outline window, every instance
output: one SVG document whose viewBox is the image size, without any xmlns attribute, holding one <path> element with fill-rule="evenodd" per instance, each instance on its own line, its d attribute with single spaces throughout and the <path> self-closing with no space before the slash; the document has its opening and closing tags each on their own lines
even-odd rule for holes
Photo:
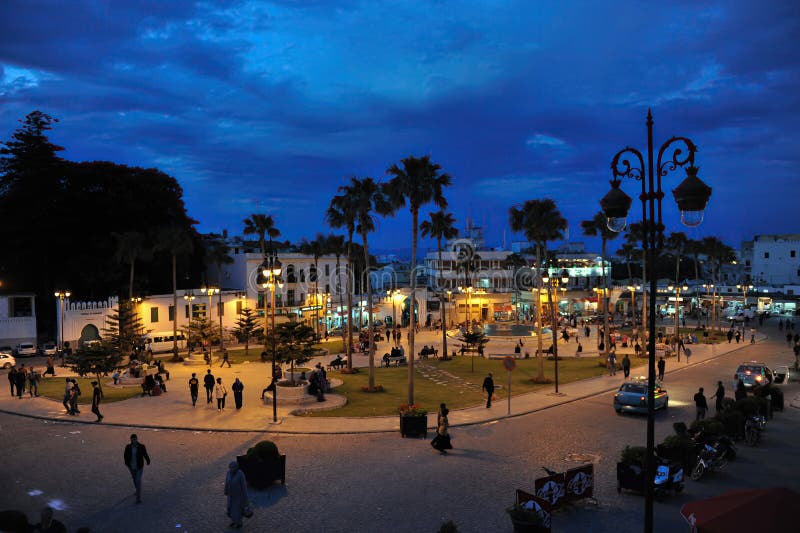
<svg viewBox="0 0 800 533">
<path fill-rule="evenodd" d="M 153 323 L 157 323 L 159 320 L 158 311 L 158 307 L 151 307 L 150 310 L 150 322 Z"/>
<path fill-rule="evenodd" d="M 237 300 L 236 303 L 236 313 L 237 315 L 241 315 L 242 314 L 243 302 L 239 300 Z"/>
<path fill-rule="evenodd" d="M 315 265 L 311 265 L 309 269 L 309 281 L 312 282 L 316 282 L 317 280 L 317 269 Z"/>
<path fill-rule="evenodd" d="M 300 282 L 305 282 L 305 273 L 304 269 L 300 269 L 299 278 L 300 276 Z"/>
<path fill-rule="evenodd" d="M 796 258 L 796 250 L 791 250 L 790 253 L 790 257 L 794 258 L 795 256 Z"/>
<path fill-rule="evenodd" d="M 190 318 L 190 306 L 191 305 L 187 304 L 185 306 L 185 318 Z"/>
<path fill-rule="evenodd" d="M 330 276 L 330 265 L 326 263 L 325 266 L 325 275 L 326 277 Z"/>
<path fill-rule="evenodd" d="M 169 306 L 168 311 L 168 320 L 171 322 L 175 320 L 175 307 L 173 306 Z"/>
<path fill-rule="evenodd" d="M 764 258 L 767 259 L 769 258 L 769 252 L 764 252 Z"/>
<path fill-rule="evenodd" d="M 287 291 L 287 306 L 291 306 L 295 305 L 295 292 L 292 288 Z"/>
<path fill-rule="evenodd" d="M 192 319 L 205 319 L 207 315 L 207 311 L 206 304 L 203 303 L 199 304 L 192 304 Z"/>
<path fill-rule="evenodd" d="M 287 282 L 290 283 L 297 283 L 297 280 L 295 272 L 295 267 L 293 264 L 289 264 L 286 268 Z"/>
</svg>

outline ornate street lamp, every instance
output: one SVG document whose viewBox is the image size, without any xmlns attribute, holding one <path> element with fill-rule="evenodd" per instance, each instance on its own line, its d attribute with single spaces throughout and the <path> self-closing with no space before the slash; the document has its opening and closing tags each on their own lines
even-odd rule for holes
<svg viewBox="0 0 800 533">
<path fill-rule="evenodd" d="M 276 374 L 276 346 L 275 323 L 275 293 L 277 288 L 282 288 L 283 284 L 280 277 L 282 269 L 281 263 L 274 253 L 265 259 L 261 266 L 262 287 L 265 291 L 265 296 L 264 303 L 266 309 L 266 290 L 270 288 L 271 296 L 271 314 L 272 348 L 272 377 L 275 378 Z M 273 402 L 273 422 L 277 422 L 277 383 L 275 388 L 272 392 Z M 264 328 L 265 338 L 265 351 L 267 342 L 267 314 L 265 308 L 265 324 Z"/>
<path fill-rule="evenodd" d="M 69 290 L 59 290 L 54 293 L 55 297 L 59 299 L 59 318 L 58 322 L 60 327 L 59 328 L 59 351 L 63 353 L 64 345 L 64 321 L 65 317 L 64 312 L 64 300 L 72 295 Z"/>
<path fill-rule="evenodd" d="M 609 229 L 616 232 L 622 231 L 627 224 L 628 211 L 632 202 L 631 198 L 620 189 L 620 178 L 630 178 L 641 182 L 642 189 L 641 194 L 643 230 L 642 247 L 647 256 L 651 297 L 649 301 L 648 378 L 647 454 L 645 460 L 645 480 L 655 480 L 654 443 L 654 402 L 655 366 L 655 295 L 657 291 L 655 268 L 656 251 L 663 248 L 663 230 L 661 202 L 664 195 L 661 185 L 662 178 L 679 167 L 685 167 L 687 177 L 672 192 L 681 213 L 681 222 L 690 228 L 700 224 L 712 190 L 698 178 L 694 160 L 697 149 L 693 142 L 685 137 L 672 137 L 659 148 L 654 166 L 653 124 L 652 113 L 648 110 L 647 121 L 647 161 L 638 149 L 627 147 L 616 154 L 611 163 L 613 177 L 610 183 L 612 188 L 599 202 L 607 219 Z M 645 532 L 650 533 L 653 529 L 654 484 L 648 481 L 645 493 Z"/>
</svg>

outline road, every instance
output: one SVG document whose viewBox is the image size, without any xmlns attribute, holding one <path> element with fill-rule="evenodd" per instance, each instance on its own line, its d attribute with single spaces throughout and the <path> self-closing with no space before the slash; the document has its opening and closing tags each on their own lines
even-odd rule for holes
<svg viewBox="0 0 800 533">
<path fill-rule="evenodd" d="M 615 462 L 624 444 L 644 445 L 646 418 L 613 413 L 610 392 L 525 416 L 452 430 L 454 453 L 441 457 L 424 440 L 402 439 L 396 434 L 338 435 L 277 435 L 274 440 L 287 458 L 287 485 L 252 494 L 256 514 L 244 527 L 252 531 L 401 532 L 436 532 L 443 521 L 453 520 L 462 532 L 511 531 L 511 523 L 503 509 L 513 502 L 515 488 L 533 490 L 533 480 L 544 475 L 543 466 L 560 471 L 578 464 L 573 458 L 593 460 L 596 473 L 595 500 L 555 513 L 553 532 L 612 532 L 642 530 L 643 497 L 616 491 Z M 0 479 L 1 507 L 21 509 L 32 518 L 48 502 L 60 509 L 56 514 L 73 529 L 86 524 L 98 532 L 170 531 L 201 532 L 227 531 L 222 487 L 228 462 L 263 437 L 254 433 L 233 433 L 136 430 L 154 461 L 144 472 L 143 505 L 135 505 L 131 479 L 122 462 L 122 449 L 129 440 L 130 429 L 48 422 L 2 414 L 0 418 L 0 448 L 4 457 L 4 474 Z M 725 471 L 696 483 L 688 480 L 686 492 L 655 506 L 656 532 L 685 531 L 679 512 L 681 504 L 736 488 L 781 484 L 800 491 L 796 457 L 800 440 L 800 410 L 789 408 L 769 423 L 766 437 L 756 449 L 740 446 L 740 458 Z M 669 411 L 657 414 L 656 441 L 672 433 L 671 423 L 695 418 L 691 397 L 701 385 L 710 396 L 718 379 L 728 385 L 739 362 L 751 359 L 784 364 L 794 358 L 785 344 L 776 338 L 666 376 L 670 399 Z M 783 386 L 787 401 L 800 393 L 799 384 Z"/>
</svg>

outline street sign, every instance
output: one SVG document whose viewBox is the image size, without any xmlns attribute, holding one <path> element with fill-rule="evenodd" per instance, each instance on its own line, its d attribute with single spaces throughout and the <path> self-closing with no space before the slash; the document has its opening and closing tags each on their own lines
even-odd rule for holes
<svg viewBox="0 0 800 533">
<path fill-rule="evenodd" d="M 516 366 L 516 362 L 514 358 L 510 356 L 506 356 L 503 360 L 503 365 L 505 369 L 509 371 L 513 371 L 514 370 Z"/>
</svg>

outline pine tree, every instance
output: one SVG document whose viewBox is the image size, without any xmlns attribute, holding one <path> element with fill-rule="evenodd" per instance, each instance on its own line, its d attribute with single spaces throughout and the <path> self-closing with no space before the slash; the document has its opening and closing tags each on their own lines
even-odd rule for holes
<svg viewBox="0 0 800 533">
<path fill-rule="evenodd" d="M 254 314 L 252 309 L 246 307 L 241 310 L 240 317 L 236 320 L 236 326 L 233 331 L 233 332 L 239 342 L 245 342 L 245 352 L 247 355 L 249 348 L 249 342 L 251 337 L 256 337 L 263 334 L 263 329 L 258 326 L 257 322 L 257 318 Z"/>
</svg>

